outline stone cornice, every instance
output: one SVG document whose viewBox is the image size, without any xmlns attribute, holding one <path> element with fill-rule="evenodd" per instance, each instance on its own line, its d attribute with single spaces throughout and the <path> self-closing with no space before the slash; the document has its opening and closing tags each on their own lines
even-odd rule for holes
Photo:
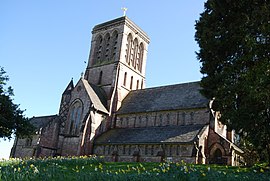
<svg viewBox="0 0 270 181">
<path fill-rule="evenodd" d="M 143 30 L 127 17 L 126 16 L 122 16 L 124 17 L 117 18 L 113 20 L 105 22 L 95 26 L 92 31 L 92 34 L 105 30 L 110 29 L 114 27 L 116 27 L 120 25 L 125 25 L 131 29 L 133 31 L 147 43 L 149 44 L 150 42 L 150 40 L 148 36 Z"/>
</svg>

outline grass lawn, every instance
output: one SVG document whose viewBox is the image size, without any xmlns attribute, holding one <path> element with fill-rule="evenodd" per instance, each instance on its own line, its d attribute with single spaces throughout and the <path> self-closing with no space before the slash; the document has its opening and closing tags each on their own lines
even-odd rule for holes
<svg viewBox="0 0 270 181">
<path fill-rule="evenodd" d="M 105 162 L 101 159 L 96 157 L 80 157 L 64 158 L 58 158 L 32 159 L 25 160 L 15 159 L 0 161 L 0 180 L 5 180 L 9 181 L 12 180 L 40 180 L 38 181 L 51 180 L 117 180 L 190 180 L 194 181 L 199 180 L 235 180 L 239 181 L 246 180 L 270 180 L 270 175 L 269 168 L 264 165 L 258 165 L 250 168 L 240 167 L 234 167 L 211 165 L 195 165 L 183 163 L 125 163 Z"/>
</svg>

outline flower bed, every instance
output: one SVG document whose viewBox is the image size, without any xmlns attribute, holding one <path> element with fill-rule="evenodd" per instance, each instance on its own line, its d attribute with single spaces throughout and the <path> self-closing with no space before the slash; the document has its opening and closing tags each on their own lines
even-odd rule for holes
<svg viewBox="0 0 270 181">
<path fill-rule="evenodd" d="M 179 163 L 125 163 L 105 162 L 100 158 L 93 156 L 89 157 L 62 157 L 38 159 L 16 159 L 4 160 L 0 162 L 0 180 L 59 180 L 136 180 L 214 180 L 270 180 L 270 172 L 268 171 L 269 167 L 257 165 L 251 168 L 239 167 L 234 167 L 211 165 L 197 165 L 187 164 L 183 162 Z"/>
</svg>

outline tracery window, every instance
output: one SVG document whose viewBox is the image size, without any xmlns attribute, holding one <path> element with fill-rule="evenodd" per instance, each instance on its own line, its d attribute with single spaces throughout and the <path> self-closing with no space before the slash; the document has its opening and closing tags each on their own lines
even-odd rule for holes
<svg viewBox="0 0 270 181">
<path fill-rule="evenodd" d="M 68 133 L 72 135 L 77 135 L 79 133 L 79 129 L 80 123 L 82 112 L 82 105 L 81 101 L 77 100 L 78 101 L 74 101 L 76 102 L 72 104 L 70 111 L 69 117 L 70 121 Z"/>
</svg>

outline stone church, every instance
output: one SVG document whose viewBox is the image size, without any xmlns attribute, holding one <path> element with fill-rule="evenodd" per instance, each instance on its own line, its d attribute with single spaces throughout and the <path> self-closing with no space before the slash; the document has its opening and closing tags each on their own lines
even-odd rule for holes
<svg viewBox="0 0 270 181">
<path fill-rule="evenodd" d="M 127 17 L 125 16 L 97 25 L 93 28 L 91 46 L 88 64 L 84 74 L 76 84 L 71 81 L 63 92 L 58 115 L 54 115 L 31 118 L 31 122 L 36 128 L 36 134 L 30 138 L 20 139 L 16 138 L 11 153 L 11 157 L 37 157 L 83 155 L 93 155 L 103 156 L 106 161 L 142 162 L 183 161 L 190 163 L 206 164 L 211 163 L 233 165 L 237 165 L 241 163 L 243 151 L 234 144 L 234 134 L 218 121 L 219 113 L 212 110 L 208 100 L 200 94 L 200 83 L 196 82 L 149 88 L 145 88 L 145 79 L 146 61 L 150 39 L 144 31 Z"/>
</svg>

